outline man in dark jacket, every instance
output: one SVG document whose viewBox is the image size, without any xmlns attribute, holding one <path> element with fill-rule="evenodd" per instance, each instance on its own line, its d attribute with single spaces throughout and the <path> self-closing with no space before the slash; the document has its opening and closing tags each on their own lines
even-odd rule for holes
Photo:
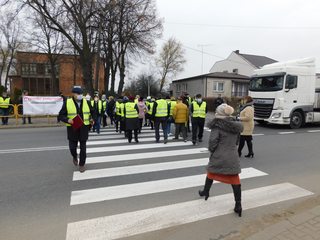
<svg viewBox="0 0 320 240">
<path fill-rule="evenodd" d="M 67 124 L 67 132 L 69 143 L 69 147 L 73 160 L 74 165 L 76 166 L 78 165 L 77 146 L 80 141 L 80 153 L 79 172 L 85 172 L 86 152 L 86 143 L 88 139 L 89 131 L 89 125 L 95 122 L 91 119 L 96 119 L 96 115 L 95 112 L 91 106 L 90 102 L 83 98 L 83 92 L 82 87 L 76 86 L 72 89 L 73 97 L 65 101 L 59 113 L 59 119 Z M 83 124 L 75 128 L 76 122 L 74 120 L 78 116 L 83 120 Z M 71 125 L 75 124 L 74 126 Z"/>
<path fill-rule="evenodd" d="M 160 132 L 159 134 L 160 124 L 161 124 L 164 136 L 164 143 L 165 145 L 168 141 L 167 124 L 167 120 L 170 114 L 170 107 L 168 103 L 164 98 L 163 96 L 160 96 L 158 100 L 156 101 L 155 102 L 153 106 L 152 118 L 154 119 L 154 125 L 156 138 L 156 142 L 159 143 L 160 141 Z"/>
<path fill-rule="evenodd" d="M 208 111 L 207 104 L 202 99 L 202 98 L 201 94 L 197 94 L 195 99 L 190 106 L 190 111 L 192 115 L 191 121 L 192 123 L 192 141 L 195 146 L 197 142 L 197 136 L 200 143 L 201 142 L 202 142 L 204 127 L 206 115 Z"/>
</svg>

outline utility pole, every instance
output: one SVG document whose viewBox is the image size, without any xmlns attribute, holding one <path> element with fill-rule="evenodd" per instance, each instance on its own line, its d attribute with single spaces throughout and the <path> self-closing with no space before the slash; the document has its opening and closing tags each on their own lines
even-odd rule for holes
<svg viewBox="0 0 320 240">
<path fill-rule="evenodd" d="M 204 62 L 203 58 L 204 52 L 204 47 L 211 46 L 214 44 L 199 44 L 198 47 L 201 47 L 202 60 L 201 65 L 201 74 L 205 73 L 204 72 Z"/>
</svg>

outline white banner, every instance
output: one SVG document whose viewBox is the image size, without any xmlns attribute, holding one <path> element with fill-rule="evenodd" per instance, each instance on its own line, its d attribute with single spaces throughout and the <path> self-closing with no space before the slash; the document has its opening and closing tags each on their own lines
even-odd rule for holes
<svg viewBox="0 0 320 240">
<path fill-rule="evenodd" d="M 61 110 L 63 103 L 63 98 L 59 96 L 55 97 L 31 96 L 24 96 L 23 99 L 23 114 L 26 115 L 58 115 L 60 110 Z"/>
</svg>

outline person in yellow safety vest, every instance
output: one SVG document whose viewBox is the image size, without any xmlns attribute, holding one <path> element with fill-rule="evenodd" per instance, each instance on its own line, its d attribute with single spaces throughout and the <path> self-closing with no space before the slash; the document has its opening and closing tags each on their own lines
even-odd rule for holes
<svg viewBox="0 0 320 240">
<path fill-rule="evenodd" d="M 115 122 L 116 132 L 119 132 L 119 124 L 121 120 L 121 111 L 120 107 L 122 102 L 122 97 L 119 97 L 121 98 L 117 99 L 115 106 Z"/>
<path fill-rule="evenodd" d="M 148 120 L 147 126 L 150 126 L 152 131 L 154 129 L 154 125 L 152 116 L 153 108 L 155 100 L 156 99 L 152 99 L 151 96 L 148 96 L 147 98 L 146 105 L 148 109 L 148 110 L 146 114 L 146 120 Z"/>
<path fill-rule="evenodd" d="M 127 137 L 126 133 L 125 122 L 124 108 L 124 104 L 129 100 L 127 96 L 124 96 L 122 102 L 121 104 L 120 102 L 120 112 L 121 116 L 120 127 L 120 131 L 119 133 L 121 134 L 123 130 L 125 133 L 125 137 Z"/>
<path fill-rule="evenodd" d="M 96 118 L 94 119 L 95 123 L 93 126 L 93 132 L 97 131 L 97 134 L 100 134 L 100 132 L 101 118 L 104 114 L 103 108 L 103 104 L 102 102 L 99 98 L 99 95 L 95 95 L 94 98 L 95 99 L 91 101 L 91 105 L 93 108 L 96 114 Z"/>
<path fill-rule="evenodd" d="M 79 172 L 85 172 L 86 152 L 86 143 L 88 139 L 89 131 L 89 126 L 95 122 L 92 120 L 96 118 L 95 114 L 96 114 L 89 101 L 86 100 L 83 96 L 83 89 L 79 86 L 74 86 L 72 90 L 73 97 L 68 99 L 64 102 L 62 107 L 59 113 L 59 120 L 66 123 L 67 128 L 67 132 L 69 143 L 69 149 L 71 154 L 73 158 L 73 164 L 78 167 L 78 162 L 77 147 L 79 141 L 80 143 L 80 153 Z M 75 124 L 74 119 L 77 115 L 83 120 L 83 126 L 73 127 L 71 126 Z"/>
<path fill-rule="evenodd" d="M 108 102 L 105 94 L 104 93 L 101 97 L 103 111 L 102 120 L 102 126 L 105 127 L 107 126 L 107 116 L 106 112 L 107 108 L 107 102 Z"/>
<path fill-rule="evenodd" d="M 138 138 L 139 122 L 139 110 L 137 104 L 134 103 L 134 99 L 135 100 L 133 96 L 129 96 L 129 101 L 124 104 L 124 114 L 126 131 L 126 135 L 128 139 L 128 142 L 131 143 L 132 139 L 132 131 L 134 131 L 134 135 L 135 141 L 137 144 L 139 142 Z"/>
<path fill-rule="evenodd" d="M 9 105 L 12 104 L 11 99 L 8 95 L 7 92 L 3 92 L 2 95 L 2 97 L 0 97 L 0 116 L 8 116 L 10 111 L 12 107 Z M 8 125 L 8 117 L 2 117 L 2 125 Z"/>
<path fill-rule="evenodd" d="M 201 142 L 202 142 L 204 127 L 206 115 L 208 111 L 207 104 L 206 102 L 202 100 L 202 98 L 201 94 L 197 94 L 195 99 L 192 103 L 190 107 L 190 111 L 192 116 L 191 120 L 192 124 L 192 139 L 193 145 L 197 145 L 197 136 L 200 143 Z"/>
<path fill-rule="evenodd" d="M 168 136 L 172 136 L 171 131 L 171 123 L 175 123 L 174 122 L 172 114 L 173 116 L 173 110 L 175 106 L 177 103 L 174 97 L 169 98 L 168 96 L 167 100 L 170 107 L 170 112 L 169 117 L 167 123 L 167 130 Z"/>
<path fill-rule="evenodd" d="M 157 143 L 161 142 L 160 141 L 160 135 L 159 131 L 160 125 L 161 124 L 164 136 L 164 143 L 165 145 L 168 141 L 167 126 L 167 120 L 169 116 L 170 112 L 170 107 L 167 101 L 162 97 L 161 97 L 154 103 L 152 116 L 154 120 L 156 140 Z"/>
</svg>

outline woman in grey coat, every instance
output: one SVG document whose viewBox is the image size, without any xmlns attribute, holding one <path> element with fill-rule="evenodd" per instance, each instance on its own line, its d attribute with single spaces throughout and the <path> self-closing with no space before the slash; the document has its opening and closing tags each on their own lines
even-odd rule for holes
<svg viewBox="0 0 320 240">
<path fill-rule="evenodd" d="M 204 188 L 203 190 L 199 191 L 199 195 L 203 197 L 204 196 L 206 201 L 209 197 L 209 192 L 214 180 L 232 185 L 235 201 L 235 206 L 234 211 L 241 217 L 242 212 L 241 199 L 241 187 L 239 175 L 241 172 L 240 163 L 237 149 L 238 149 L 239 138 L 243 128 L 241 123 L 235 121 L 230 115 L 235 111 L 232 107 L 226 104 L 221 104 L 216 110 L 215 118 L 207 125 L 211 130 L 209 141 L 210 158 L 207 167 L 207 175 Z"/>
</svg>

